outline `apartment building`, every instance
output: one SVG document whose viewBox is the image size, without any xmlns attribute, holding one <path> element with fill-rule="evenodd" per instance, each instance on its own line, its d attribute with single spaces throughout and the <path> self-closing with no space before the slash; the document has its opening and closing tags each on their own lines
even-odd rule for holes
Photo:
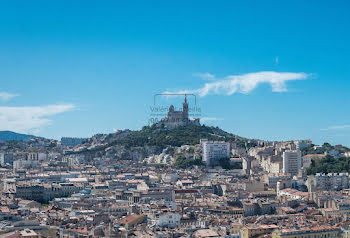
<svg viewBox="0 0 350 238">
<path fill-rule="evenodd" d="M 202 159 L 204 163 L 208 166 L 213 166 L 218 165 L 218 161 L 223 158 L 229 158 L 230 156 L 230 143 L 222 141 L 215 141 L 201 140 L 201 144 L 203 151 L 203 157 Z"/>
<path fill-rule="evenodd" d="M 292 176 L 297 175 L 302 166 L 301 153 L 301 151 L 299 150 L 287 150 L 283 152 L 283 173 L 285 174 L 289 174 Z"/>
</svg>

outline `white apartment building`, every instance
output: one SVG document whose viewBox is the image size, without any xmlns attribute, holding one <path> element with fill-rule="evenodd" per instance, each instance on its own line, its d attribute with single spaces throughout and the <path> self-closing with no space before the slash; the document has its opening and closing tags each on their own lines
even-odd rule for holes
<svg viewBox="0 0 350 238">
<path fill-rule="evenodd" d="M 296 145 L 297 149 L 300 149 L 301 150 L 309 147 L 310 145 L 311 147 L 312 141 L 310 140 L 297 140 L 299 141 L 294 141 L 295 145 Z"/>
<path fill-rule="evenodd" d="M 335 190 L 348 189 L 349 187 L 349 174 L 347 173 L 331 173 L 325 174 L 321 173 L 317 173 L 315 177 L 316 181 L 316 188 L 319 190 Z"/>
<path fill-rule="evenodd" d="M 288 150 L 283 152 L 283 173 L 285 174 L 289 174 L 293 176 L 298 174 L 298 172 L 301 168 L 302 166 L 301 151 L 299 150 Z"/>
<path fill-rule="evenodd" d="M 154 214 L 150 215 L 150 219 L 151 223 L 156 225 L 160 227 L 168 227 L 172 228 L 176 227 L 180 225 L 181 216 L 179 213 L 175 212 L 165 212 L 158 214 Z"/>
<path fill-rule="evenodd" d="M 38 161 L 46 160 L 47 156 L 47 154 L 45 153 L 27 153 L 27 160 Z"/>
<path fill-rule="evenodd" d="M 0 153 L 0 165 L 4 167 L 4 165 L 5 167 L 7 163 L 12 164 L 14 159 L 14 157 L 13 153 Z"/>
<path fill-rule="evenodd" d="M 33 160 L 17 160 L 13 162 L 13 168 L 14 170 L 23 169 L 34 168 L 39 166 L 39 161 Z"/>
<path fill-rule="evenodd" d="M 223 158 L 229 158 L 230 156 L 230 143 L 222 141 L 215 141 L 201 140 L 201 144 L 203 152 L 203 156 L 202 161 L 208 166 L 213 166 L 217 165 L 219 160 Z"/>
</svg>

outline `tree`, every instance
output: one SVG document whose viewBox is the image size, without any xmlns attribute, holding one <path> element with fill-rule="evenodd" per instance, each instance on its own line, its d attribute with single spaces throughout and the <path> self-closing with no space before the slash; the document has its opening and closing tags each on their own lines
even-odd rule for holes
<svg viewBox="0 0 350 238">
<path fill-rule="evenodd" d="M 219 165 L 224 169 L 230 170 L 231 169 L 242 169 L 242 163 L 238 162 L 232 163 L 231 162 L 229 158 L 223 158 L 219 160 Z"/>
<path fill-rule="evenodd" d="M 307 170 L 307 172 L 310 176 L 310 174 L 323 173 L 335 173 L 346 172 L 350 172 L 350 158 L 344 157 L 343 157 L 336 159 L 333 157 L 329 155 L 328 155 L 323 158 L 318 160 L 312 160 L 310 166 Z"/>
<path fill-rule="evenodd" d="M 177 156 L 175 160 L 174 166 L 179 169 L 186 169 L 191 167 L 195 165 L 199 165 L 197 166 L 203 165 L 203 164 L 200 158 L 187 158 L 183 155 L 181 154 Z"/>
</svg>

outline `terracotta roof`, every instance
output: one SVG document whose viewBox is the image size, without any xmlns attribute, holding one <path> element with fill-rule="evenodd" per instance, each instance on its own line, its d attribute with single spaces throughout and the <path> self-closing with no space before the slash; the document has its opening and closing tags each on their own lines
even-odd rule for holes
<svg viewBox="0 0 350 238">
<path fill-rule="evenodd" d="M 1 208 L 1 212 L 4 213 L 10 213 L 10 211 L 8 207 L 6 206 L 5 206 Z"/>
<path fill-rule="evenodd" d="M 122 224 L 128 224 L 132 223 L 145 216 L 144 214 L 139 215 L 135 214 L 131 215 L 130 215 L 119 221 Z"/>
</svg>

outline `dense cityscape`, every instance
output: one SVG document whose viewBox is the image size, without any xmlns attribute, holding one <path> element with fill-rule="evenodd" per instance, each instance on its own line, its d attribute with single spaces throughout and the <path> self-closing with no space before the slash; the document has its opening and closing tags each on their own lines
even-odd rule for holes
<svg viewBox="0 0 350 238">
<path fill-rule="evenodd" d="M 0 221 L 0 238 L 25 237 L 155 237 L 159 238 L 196 237 L 222 237 L 229 238 L 270 237 L 308 238 L 325 237 L 350 237 L 350 201 L 349 196 L 350 190 L 349 173 L 350 150 L 342 145 L 314 145 L 311 140 L 271 141 L 244 138 L 224 131 L 216 127 L 209 127 L 200 124 L 199 119 L 191 120 L 188 115 L 188 103 L 185 95 L 182 110 L 176 111 L 171 105 L 167 116 L 154 125 L 144 127 L 141 131 L 121 130 L 111 134 L 98 134 L 90 138 L 63 138 L 59 141 L 31 136 L 14 140 L 3 140 L 0 144 L 0 170 L 1 186 Z"/>
<path fill-rule="evenodd" d="M 146 0 L 123 1 L 117 0 L 0 0 L 0 238 L 350 238 L 350 112 L 346 106 L 350 99 L 350 1 L 285 0 Z"/>
</svg>

